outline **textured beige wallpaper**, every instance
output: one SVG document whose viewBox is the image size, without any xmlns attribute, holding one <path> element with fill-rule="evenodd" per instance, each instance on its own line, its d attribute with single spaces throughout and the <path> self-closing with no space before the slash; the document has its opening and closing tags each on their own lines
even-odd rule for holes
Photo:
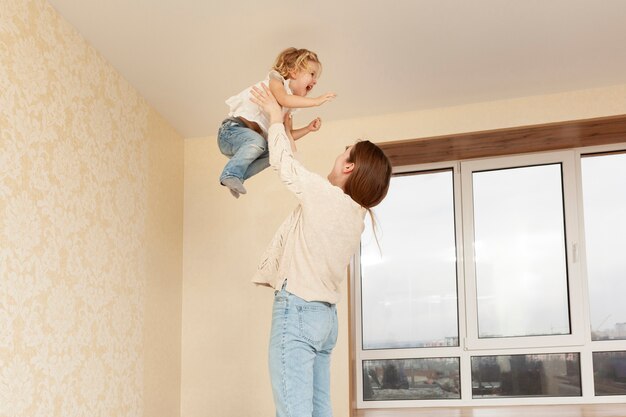
<svg viewBox="0 0 626 417">
<path fill-rule="evenodd" d="M 153 348 L 144 344 L 146 322 L 154 329 L 151 302 L 164 298 L 153 285 L 173 287 L 167 306 L 173 317 L 162 332 L 177 345 L 180 337 L 180 292 L 182 268 L 182 141 L 111 66 L 45 1 L 1 0 L 0 5 L 0 416 L 143 416 L 145 399 L 151 392 L 144 393 L 144 372 L 158 365 L 144 358 Z M 167 352 L 174 364 L 169 398 L 179 410 L 180 348 L 173 345 Z M 168 249 L 149 241 L 149 224 L 176 224 Z M 166 186 L 153 179 L 165 165 L 153 151 L 171 154 L 170 164 L 179 171 Z M 152 202 L 171 205 L 173 200 L 179 203 L 174 209 L 161 210 Z M 158 270 L 169 271 L 170 277 L 148 276 Z M 145 372 L 163 381 L 162 372 Z M 159 382 L 154 390 L 164 389 L 166 382 Z M 150 251 L 156 250 L 169 254 L 163 257 Z M 154 137 L 160 138 L 158 148 L 152 142 Z M 167 199 L 157 196 L 170 192 Z M 150 260 L 162 265 L 147 265 Z"/>
</svg>

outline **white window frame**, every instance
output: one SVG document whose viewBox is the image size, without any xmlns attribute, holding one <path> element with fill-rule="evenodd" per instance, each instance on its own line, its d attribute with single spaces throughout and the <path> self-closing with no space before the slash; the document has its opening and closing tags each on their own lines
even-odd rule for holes
<svg viewBox="0 0 626 417">
<path fill-rule="evenodd" d="M 591 336 L 590 305 L 589 294 L 587 290 L 588 286 L 587 263 L 586 250 L 580 250 L 580 255 L 581 267 L 583 272 L 582 281 L 584 290 L 583 295 L 583 303 L 585 323 L 586 332 L 585 337 L 585 346 L 593 347 L 589 351 L 597 352 L 626 351 L 626 340 L 610 340 L 592 341 Z M 584 220 L 584 209 L 582 183 L 582 167 L 581 160 L 584 155 L 617 152 L 622 152 L 626 153 L 626 142 L 615 144 L 580 148 L 574 149 L 576 164 L 576 174 L 579 181 L 577 182 L 578 210 L 580 214 L 579 233 L 582 249 L 586 248 Z M 626 396 L 621 396 L 622 402 L 626 401 Z"/>
<path fill-rule="evenodd" d="M 353 348 L 355 361 L 352 378 L 357 409 L 384 408 L 388 409 L 434 407 L 527 405 L 626 403 L 626 395 L 604 396 L 595 396 L 593 375 L 592 352 L 626 351 L 626 340 L 591 341 L 587 284 L 582 203 L 581 156 L 587 154 L 617 151 L 626 151 L 626 142 L 620 144 L 510 156 L 394 167 L 393 174 L 403 174 L 451 169 L 453 173 L 456 251 L 457 255 L 457 285 L 459 346 L 395 349 L 362 349 L 361 291 L 360 282 L 360 261 L 358 253 L 352 260 L 350 267 L 350 294 Z M 558 336 L 525 337 L 521 338 L 481 339 L 477 338 L 477 324 L 469 326 L 471 313 L 477 318 L 475 296 L 469 297 L 476 292 L 473 267 L 469 261 L 473 258 L 473 230 L 468 232 L 467 226 L 473 227 L 467 204 L 472 202 L 471 187 L 471 171 L 519 166 L 540 165 L 550 163 L 562 163 L 564 207 L 566 229 L 568 282 L 571 334 Z M 472 356 L 543 354 L 551 353 L 578 353 L 580 359 L 582 396 L 574 397 L 472 398 L 471 361 Z M 420 400 L 363 401 L 363 360 L 439 358 L 459 357 L 461 399 Z"/>
<path fill-rule="evenodd" d="M 461 227 L 456 227 L 461 223 L 460 188 L 460 163 L 456 162 L 448 163 L 423 164 L 398 167 L 394 167 L 393 174 L 427 173 L 451 169 L 453 176 L 455 230 L 457 265 L 457 291 L 458 307 L 457 314 L 459 337 L 459 346 L 441 347 L 387 349 L 374 349 L 362 350 L 362 323 L 360 314 L 356 314 L 357 320 L 352 320 L 355 325 L 356 361 L 355 373 L 357 408 L 365 408 L 428 407 L 440 405 L 442 401 L 446 402 L 448 406 L 452 404 L 459 405 L 459 400 L 413 400 L 391 401 L 364 401 L 362 389 L 363 384 L 362 373 L 362 363 L 366 360 L 400 359 L 416 357 L 420 358 L 461 357 L 463 350 L 462 342 L 465 334 L 465 305 L 462 275 L 463 269 L 463 258 L 461 240 Z M 355 307 L 354 312 L 361 312 L 360 257 L 358 253 L 352 260 L 350 277 L 356 277 L 351 284 L 355 291 L 351 292 L 352 297 L 351 304 Z M 463 368 L 463 362 L 460 358 L 459 363 L 461 377 L 467 372 Z M 359 294 L 358 298 L 353 296 Z M 461 383 L 461 388 L 465 384 Z"/>
<path fill-rule="evenodd" d="M 465 232 L 463 244 L 465 251 L 465 272 L 467 291 L 465 297 L 468 310 L 467 315 L 469 319 L 478 317 L 476 294 L 476 279 L 474 261 L 473 197 L 472 176 L 473 172 L 510 168 L 554 164 L 562 164 L 563 203 L 566 237 L 568 292 L 570 320 L 570 334 L 566 335 L 526 337 L 509 337 L 482 339 L 478 338 L 478 322 L 468 322 L 465 347 L 470 350 L 493 349 L 510 349 L 541 346 L 545 347 L 560 346 L 560 347 L 584 345 L 584 328 L 583 315 L 579 308 L 571 308 L 571 306 L 582 305 L 582 286 L 579 260 L 577 255 L 579 244 L 578 230 L 577 195 L 575 172 L 575 156 L 572 151 L 493 158 L 466 162 L 461 163 L 463 199 L 463 228 Z"/>
</svg>

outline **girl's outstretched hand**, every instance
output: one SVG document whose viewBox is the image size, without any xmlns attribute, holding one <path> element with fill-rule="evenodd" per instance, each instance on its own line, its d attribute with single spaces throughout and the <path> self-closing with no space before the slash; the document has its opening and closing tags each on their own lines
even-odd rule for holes
<svg viewBox="0 0 626 417">
<path fill-rule="evenodd" d="M 251 101 L 258 105 L 263 112 L 267 115 L 270 120 L 270 124 L 283 122 L 282 109 L 269 89 L 265 84 L 262 84 L 263 90 L 260 89 L 255 86 L 251 90 L 252 96 Z"/>
<path fill-rule="evenodd" d="M 314 99 L 316 104 L 316 106 L 320 106 L 325 103 L 334 99 L 337 95 L 334 92 L 330 92 L 325 94 Z"/>
</svg>

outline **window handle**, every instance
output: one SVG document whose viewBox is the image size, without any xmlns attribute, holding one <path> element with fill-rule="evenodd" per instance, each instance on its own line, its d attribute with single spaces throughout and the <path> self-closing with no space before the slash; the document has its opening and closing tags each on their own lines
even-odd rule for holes
<svg viewBox="0 0 626 417">
<path fill-rule="evenodd" d="M 577 243 L 573 242 L 572 245 L 572 257 L 573 263 L 577 263 L 578 261 L 578 247 Z"/>
</svg>

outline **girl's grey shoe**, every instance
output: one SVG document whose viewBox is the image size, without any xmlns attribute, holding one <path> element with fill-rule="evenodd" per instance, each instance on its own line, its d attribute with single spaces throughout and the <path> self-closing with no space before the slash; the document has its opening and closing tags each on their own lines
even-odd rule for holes
<svg viewBox="0 0 626 417">
<path fill-rule="evenodd" d="M 239 194 L 246 194 L 247 192 L 242 182 L 238 178 L 234 177 L 227 177 L 220 182 L 225 186 L 228 187 L 232 194 L 237 198 L 239 197 Z M 237 193 L 237 195 L 234 194 Z"/>
</svg>

